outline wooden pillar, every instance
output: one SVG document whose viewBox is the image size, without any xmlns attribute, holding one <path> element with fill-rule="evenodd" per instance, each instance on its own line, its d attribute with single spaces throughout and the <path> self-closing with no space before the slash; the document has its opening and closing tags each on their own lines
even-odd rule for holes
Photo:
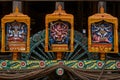
<svg viewBox="0 0 120 80">
<path fill-rule="evenodd" d="M 21 13 L 22 11 L 22 1 L 20 0 L 13 0 L 13 13 L 15 10 L 17 6 L 19 10 Z"/>
<path fill-rule="evenodd" d="M 57 52 L 57 60 L 61 60 L 62 58 L 62 52 Z"/>
<path fill-rule="evenodd" d="M 107 53 L 100 53 L 100 60 L 105 60 L 105 54 Z"/>
<path fill-rule="evenodd" d="M 13 52 L 13 59 L 14 61 L 18 60 L 18 52 Z"/>
</svg>

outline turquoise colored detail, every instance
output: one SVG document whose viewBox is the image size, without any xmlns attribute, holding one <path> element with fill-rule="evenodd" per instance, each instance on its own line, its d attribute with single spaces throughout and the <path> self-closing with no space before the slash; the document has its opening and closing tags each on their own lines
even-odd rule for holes
<svg viewBox="0 0 120 80">
<path fill-rule="evenodd" d="M 50 67 L 56 65 L 62 65 L 67 66 L 73 68 L 81 68 L 78 66 L 79 62 L 82 62 L 84 66 L 80 69 L 84 69 L 97 70 L 103 69 L 102 68 L 114 70 L 119 68 L 118 67 L 117 68 L 116 63 L 119 63 L 119 61 L 113 60 L 104 61 L 96 60 L 85 60 L 81 61 L 77 60 L 64 61 L 63 59 L 62 63 L 63 61 L 63 64 L 59 64 L 60 61 L 56 60 L 45 60 L 45 67 Z M 24 69 L 30 69 L 41 68 L 40 65 L 40 61 L 38 60 L 34 60 L 20 61 L 5 60 L 0 60 L 0 70 L 2 70 L 6 69 L 4 70 L 9 69 L 18 69 L 16 70 L 21 69 L 19 70 Z M 101 67 L 98 66 L 98 62 L 100 62 L 104 65 Z M 21 65 L 22 62 L 25 62 L 26 65 L 24 66 Z M 6 66 L 3 66 L 3 63 L 6 63 Z"/>
</svg>

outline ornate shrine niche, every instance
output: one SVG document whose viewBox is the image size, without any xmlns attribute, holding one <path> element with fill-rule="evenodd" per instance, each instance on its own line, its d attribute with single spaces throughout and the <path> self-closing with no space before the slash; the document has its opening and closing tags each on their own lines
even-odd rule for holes
<svg viewBox="0 0 120 80">
<path fill-rule="evenodd" d="M 63 10 L 61 5 L 58 4 L 58 6 L 54 12 L 55 13 L 49 14 L 47 14 L 46 17 L 45 21 L 46 25 L 46 30 L 45 45 L 45 51 L 48 52 L 73 52 L 74 48 L 73 47 L 74 30 L 73 23 L 74 18 L 73 20 L 73 15 L 69 14 L 68 14 Z M 69 31 L 70 29 L 70 33 Z"/>
<path fill-rule="evenodd" d="M 1 21 L 2 21 L 2 42 L 1 46 L 2 44 L 1 48 L 2 46 L 1 51 L 4 52 L 29 52 L 30 50 L 30 18 L 26 15 L 23 14 L 19 12 L 18 8 L 16 8 L 15 12 L 11 13 L 12 14 L 6 15 L 4 16 Z"/>
<path fill-rule="evenodd" d="M 101 13 L 98 13 L 93 15 L 88 18 L 88 48 L 89 52 L 93 52 L 108 53 L 118 53 L 118 22 L 117 18 L 110 15 L 111 14 L 104 13 L 103 8 L 101 8 Z"/>
</svg>

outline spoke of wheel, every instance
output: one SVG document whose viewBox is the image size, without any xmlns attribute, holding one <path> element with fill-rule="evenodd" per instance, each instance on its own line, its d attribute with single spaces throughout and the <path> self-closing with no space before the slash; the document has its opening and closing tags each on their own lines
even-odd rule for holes
<svg viewBox="0 0 120 80">
<path fill-rule="evenodd" d="M 43 54 L 48 60 L 49 58 L 38 46 L 37 49 L 41 52 L 38 54 Z"/>
<path fill-rule="evenodd" d="M 53 59 L 54 59 L 55 56 L 53 52 L 47 52 L 48 56 L 52 57 L 50 58 Z M 41 44 L 44 49 L 44 44 L 42 42 Z M 48 46 L 49 46 L 49 45 L 48 44 Z"/>
<path fill-rule="evenodd" d="M 41 56 L 37 51 L 33 50 L 33 53 L 43 60 L 46 60 L 45 57 Z"/>
<path fill-rule="evenodd" d="M 76 57 L 75 59 L 79 59 L 87 53 L 89 51 L 86 51 Z"/>
<path fill-rule="evenodd" d="M 66 60 L 67 58 L 67 54 L 68 56 L 69 52 L 63 52 L 63 59 Z"/>
<path fill-rule="evenodd" d="M 21 59 L 24 60 L 28 60 L 29 58 L 29 52 L 28 54 L 24 53 L 21 53 L 21 57 L 22 55 Z"/>
<path fill-rule="evenodd" d="M 81 47 L 69 60 L 75 59 L 75 58 L 77 55 L 82 49 Z M 81 52 L 81 54 L 82 54 L 82 53 Z"/>
<path fill-rule="evenodd" d="M 54 60 L 56 58 L 55 55 L 55 53 L 54 52 L 50 52 L 50 53 Z M 50 47 L 50 44 L 48 44 L 48 47 Z M 48 53 L 49 53 L 49 52 L 48 51 Z"/>
<path fill-rule="evenodd" d="M 36 47 L 37 46 L 42 42 L 44 41 L 42 40 L 40 41 L 33 44 L 35 45 L 31 46 L 30 47 L 30 52 L 29 56 L 30 58 L 31 54 Z"/>
<path fill-rule="evenodd" d="M 77 42 L 78 45 L 78 42 L 81 47 L 69 60 L 77 59 L 75 58 L 78 57 L 78 53 L 83 49 L 86 51 L 88 49 L 84 49 L 86 48 L 86 45 L 82 45 L 82 43 L 77 41 L 78 40 L 74 40 Z M 84 53 L 79 54 L 82 55 L 83 54 L 84 56 Z M 83 56 L 79 57 L 80 58 Z"/>
<path fill-rule="evenodd" d="M 67 60 L 69 60 L 69 59 L 74 52 L 70 52 L 68 55 Z M 76 50 L 79 44 L 76 44 L 74 48 L 74 50 Z"/>
<path fill-rule="evenodd" d="M 38 59 L 32 56 L 29 58 L 35 59 L 33 60 L 38 60 Z"/>
<path fill-rule="evenodd" d="M 65 59 L 68 60 L 69 60 L 69 57 L 74 53 L 72 52 L 71 52 L 67 55 L 69 56 Z"/>
</svg>

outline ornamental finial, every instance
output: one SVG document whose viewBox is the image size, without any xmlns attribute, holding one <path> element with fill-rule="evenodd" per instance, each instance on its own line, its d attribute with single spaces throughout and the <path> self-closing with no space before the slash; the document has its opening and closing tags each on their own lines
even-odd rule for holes
<svg viewBox="0 0 120 80">
<path fill-rule="evenodd" d="M 18 13 L 19 11 L 18 7 L 15 8 L 15 13 Z"/>
<path fill-rule="evenodd" d="M 61 11 L 62 9 L 62 5 L 60 3 L 58 6 L 58 11 Z"/>
<path fill-rule="evenodd" d="M 100 8 L 100 13 L 104 13 L 104 7 L 102 5 Z"/>
</svg>

